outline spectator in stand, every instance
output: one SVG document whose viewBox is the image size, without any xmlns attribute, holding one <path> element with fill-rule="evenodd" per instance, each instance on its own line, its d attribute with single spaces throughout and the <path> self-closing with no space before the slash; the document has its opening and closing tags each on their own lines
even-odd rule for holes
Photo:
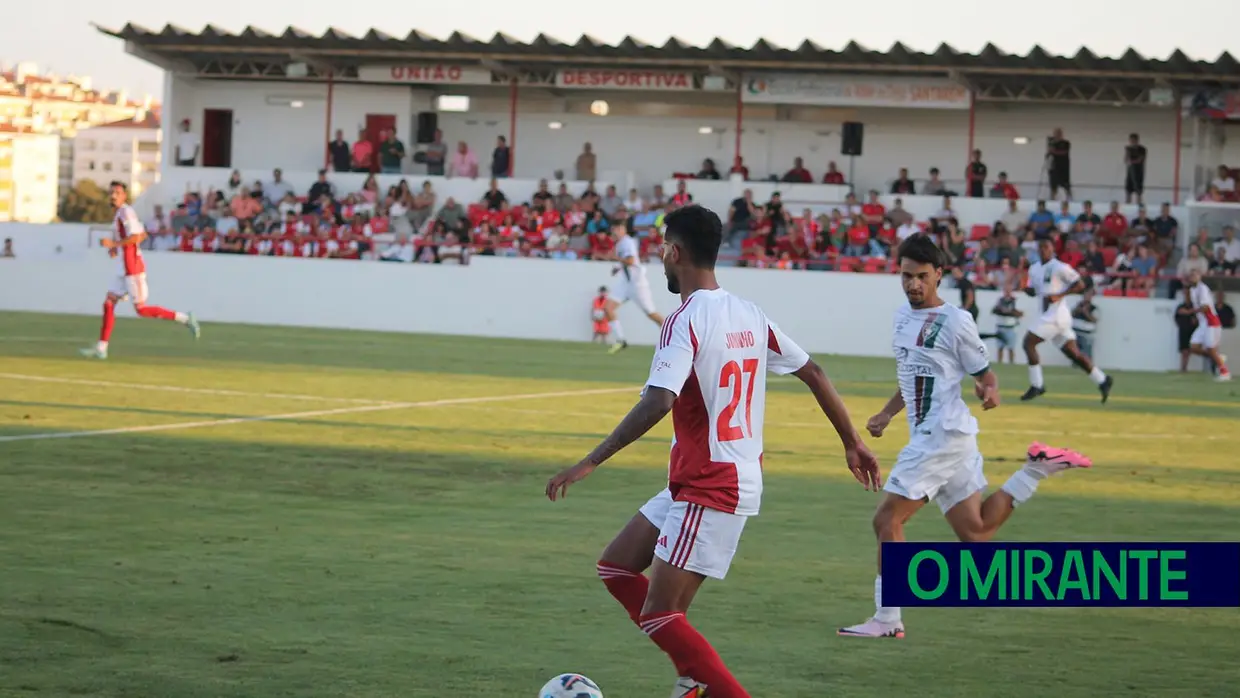
<svg viewBox="0 0 1240 698">
<path fill-rule="evenodd" d="M 990 198 L 1001 198 L 1014 201 L 1020 198 L 1019 192 L 1014 185 L 1009 182 L 1007 172 L 1000 172 L 998 176 L 998 180 L 990 191 Z"/>
<path fill-rule="evenodd" d="M 404 158 L 404 144 L 396 136 L 396 129 L 383 131 L 383 141 L 379 145 L 379 170 L 385 175 L 400 175 Z"/>
<path fill-rule="evenodd" d="M 657 184 L 653 187 L 652 192 L 651 205 L 655 208 L 662 208 L 666 207 L 667 203 L 662 185 Z"/>
<path fill-rule="evenodd" d="M 435 222 L 441 225 L 445 231 L 463 234 L 467 231 L 468 223 L 468 217 L 464 208 L 452 197 L 448 197 L 436 216 Z"/>
<path fill-rule="evenodd" d="M 886 208 L 879 200 L 879 193 L 876 189 L 869 192 L 869 201 L 861 207 L 862 219 L 873 235 L 876 234 L 881 227 L 886 214 Z"/>
<path fill-rule="evenodd" d="M 645 203 L 636 188 L 631 188 L 628 195 L 628 199 L 624 202 L 624 206 L 628 211 L 633 212 L 642 211 L 645 207 Z"/>
<path fill-rule="evenodd" d="M 430 218 L 435 208 L 437 196 L 432 187 L 431 181 L 427 180 L 423 184 L 419 192 L 412 197 L 412 201 L 407 214 L 413 229 L 420 231 Z"/>
<path fill-rule="evenodd" d="M 966 187 L 967 195 L 972 198 L 981 198 L 985 196 L 985 182 L 988 172 L 988 168 L 982 161 L 982 150 L 974 150 L 971 157 L 971 160 L 966 170 Z"/>
<path fill-rule="evenodd" d="M 365 129 L 360 129 L 357 140 L 353 143 L 351 152 L 352 166 L 354 172 L 363 173 L 371 173 L 374 169 L 374 147 L 369 138 Z"/>
<path fill-rule="evenodd" d="M 1003 227 L 1001 222 L 1000 227 L 996 229 L 995 235 L 994 260 L 993 266 L 999 267 L 1006 258 L 1012 267 L 1018 267 L 1023 256 L 1015 234 Z"/>
<path fill-rule="evenodd" d="M 597 159 L 590 142 L 583 143 L 583 152 L 577 157 L 576 164 L 576 179 L 580 181 L 592 182 L 596 179 L 597 167 Z"/>
<path fill-rule="evenodd" d="M 908 176 L 908 169 L 902 167 L 899 171 L 899 176 L 892 184 L 890 190 L 890 194 L 897 195 L 916 195 L 915 184 Z"/>
<path fill-rule="evenodd" d="M 556 194 L 552 197 L 553 205 L 558 211 L 565 211 L 571 208 L 578 200 L 569 192 L 567 183 L 561 182 L 559 186 Z M 582 202 L 583 206 L 586 204 L 584 196 Z"/>
<path fill-rule="evenodd" d="M 1218 202 L 1223 202 L 1228 199 L 1216 184 L 1211 184 L 1205 194 L 1198 199 L 1199 201 Z"/>
<path fill-rule="evenodd" d="M 1216 247 L 1209 261 L 1208 274 L 1212 276 L 1222 276 L 1231 275 L 1232 271 L 1227 264 L 1225 249 L 1221 247 Z"/>
<path fill-rule="evenodd" d="M 497 137 L 497 144 L 493 151 L 491 165 L 491 172 L 492 178 L 506 178 L 510 176 L 511 164 L 511 151 L 504 136 L 501 135 Z"/>
<path fill-rule="evenodd" d="M 1234 274 L 1240 264 L 1240 240 L 1236 240 L 1234 226 L 1228 225 L 1223 227 L 1223 236 L 1215 244 L 1215 250 L 1222 253 L 1222 261 L 1224 269 L 1227 274 Z"/>
<path fill-rule="evenodd" d="M 327 178 L 327 171 L 321 169 L 318 173 L 318 178 L 315 183 L 311 185 L 307 198 L 305 209 L 306 213 L 314 213 L 318 211 L 322 205 L 322 200 L 325 196 L 329 201 L 335 199 L 336 193 L 334 185 Z"/>
<path fill-rule="evenodd" d="M 531 197 L 530 203 L 532 207 L 541 209 L 545 201 L 552 200 L 557 197 L 549 191 L 547 179 L 540 179 L 538 188 Z M 566 185 L 562 183 L 560 187 L 562 195 L 567 191 Z"/>
<path fill-rule="evenodd" d="M 896 236 L 899 242 L 902 242 L 908 238 L 921 232 L 920 228 L 911 217 L 901 223 L 896 230 Z"/>
<path fill-rule="evenodd" d="M 1085 201 L 1083 205 L 1083 210 L 1076 220 L 1074 235 L 1077 240 L 1083 243 L 1095 238 L 1103 220 L 1093 211 L 1092 201 Z"/>
<path fill-rule="evenodd" d="M 1103 246 L 1113 246 L 1118 244 L 1128 231 L 1128 219 L 1119 211 L 1119 202 L 1112 202 L 1108 214 L 1102 221 L 1098 233 Z"/>
<path fill-rule="evenodd" d="M 1106 265 L 1105 258 L 1101 251 L 1100 247 L 1096 241 L 1089 241 L 1086 246 L 1083 264 L 1090 274 L 1096 276 L 1106 273 Z"/>
<path fill-rule="evenodd" d="M 677 208 L 691 204 L 694 201 L 692 195 L 687 192 L 685 180 L 681 179 L 677 181 L 677 191 L 672 197 L 670 203 Z"/>
<path fill-rule="evenodd" d="M 162 205 L 155 203 L 153 215 L 145 222 L 146 232 L 150 235 L 162 235 L 168 233 L 171 228 L 169 220 L 165 214 Z"/>
<path fill-rule="evenodd" d="M 447 173 L 449 177 L 459 177 L 475 179 L 479 176 L 479 164 L 476 156 L 465 141 L 459 141 L 456 153 L 452 156 Z"/>
<path fill-rule="evenodd" d="M 851 193 L 846 195 L 843 211 L 843 217 L 849 226 L 851 226 L 861 221 L 863 213 L 862 206 L 857 200 L 855 194 Z"/>
<path fill-rule="evenodd" d="M 1062 263 L 1074 269 L 1076 269 L 1084 263 L 1085 257 L 1081 250 L 1080 244 L 1074 240 L 1068 240 L 1064 250 L 1056 256 Z"/>
<path fill-rule="evenodd" d="M 930 220 L 931 226 L 934 231 L 940 233 L 944 232 L 948 224 L 958 225 L 958 218 L 951 206 L 951 196 L 943 196 L 943 208 L 934 215 Z"/>
<path fill-rule="evenodd" d="M 294 188 L 283 179 L 281 169 L 277 168 L 273 170 L 273 181 L 263 186 L 263 193 L 266 199 L 266 204 L 268 207 L 275 208 L 290 194 L 294 194 Z"/>
<path fill-rule="evenodd" d="M 1143 197 L 1145 173 L 1145 166 L 1147 150 L 1140 142 L 1139 134 L 1131 132 L 1128 144 L 1125 148 L 1124 162 L 1126 167 L 1125 190 L 1127 203 L 1132 203 L 1134 194 L 1138 203 L 1143 203 Z"/>
<path fill-rule="evenodd" d="M 433 136 L 433 141 L 427 145 L 424 156 L 428 176 L 443 176 L 448 158 L 448 148 L 443 139 L 442 131 L 437 129 Z"/>
<path fill-rule="evenodd" d="M 1149 248 L 1143 244 L 1137 246 L 1135 258 L 1131 259 L 1129 265 L 1133 272 L 1137 274 L 1137 278 L 1132 280 L 1131 288 L 1140 291 L 1147 291 L 1152 288 L 1158 268 L 1158 259 L 1150 253 Z"/>
<path fill-rule="evenodd" d="M 1232 176 L 1229 168 L 1223 164 L 1218 167 L 1216 178 L 1212 181 L 1211 186 L 1219 192 L 1224 199 L 1233 197 L 1236 192 L 1236 181 Z"/>
<path fill-rule="evenodd" d="M 1047 148 L 1047 169 L 1051 195 L 1050 199 L 1057 199 L 1059 190 L 1064 190 L 1066 199 L 1071 200 L 1070 153 L 1071 143 L 1065 139 L 1061 128 L 1055 128 L 1048 139 Z"/>
<path fill-rule="evenodd" d="M 362 202 L 373 205 L 377 203 L 378 199 L 379 189 L 377 179 L 372 172 L 366 179 L 359 194 Z"/>
<path fill-rule="evenodd" d="M 772 193 L 771 198 L 765 206 L 765 220 L 769 223 L 770 229 L 768 237 L 772 240 L 783 233 L 788 227 L 791 221 L 791 216 L 784 206 L 780 192 L 776 191 Z"/>
<path fill-rule="evenodd" d="M 238 194 L 234 196 L 230 204 L 230 210 L 234 218 L 239 222 L 252 221 L 262 210 L 262 206 L 258 201 L 254 199 L 249 190 L 244 186 L 239 189 Z"/>
<path fill-rule="evenodd" d="M 349 143 L 344 139 L 342 130 L 338 128 L 335 132 L 335 137 L 327 145 L 328 161 L 333 171 L 340 172 L 348 172 L 352 170 L 352 162 L 351 149 Z"/>
<path fill-rule="evenodd" d="M 0 252 L 0 258 L 15 259 L 16 257 L 13 245 L 13 241 L 12 238 L 5 238 L 3 248 Z"/>
<path fill-rule="evenodd" d="M 291 192 L 287 192 L 282 200 L 276 205 L 276 210 L 280 218 L 284 218 L 291 214 L 295 216 L 301 215 L 302 211 L 302 206 L 300 202 Z"/>
<path fill-rule="evenodd" d="M 830 161 L 827 166 L 827 170 L 821 183 L 831 185 L 842 185 L 846 184 L 844 175 L 837 168 L 835 161 Z"/>
<path fill-rule="evenodd" d="M 998 223 L 1003 225 L 1005 229 L 1015 234 L 1020 235 L 1028 222 L 1029 217 L 1019 209 L 1019 202 L 1013 198 L 1008 201 L 1008 209 L 1000 218 Z"/>
<path fill-rule="evenodd" d="M 940 172 L 938 168 L 932 167 L 929 171 L 929 179 L 922 188 L 922 195 L 940 196 L 946 194 L 947 190 L 945 185 L 940 178 Z"/>
<path fill-rule="evenodd" d="M 614 185 L 608 185 L 603 196 L 599 202 L 599 207 L 609 219 L 614 217 L 620 210 L 624 208 L 624 201 L 620 198 Z"/>
<path fill-rule="evenodd" d="M 965 259 L 967 247 L 966 235 L 957 225 L 955 218 L 948 219 L 942 234 L 942 247 L 953 264 L 962 263 Z"/>
<path fill-rule="evenodd" d="M 488 191 L 482 197 L 482 202 L 486 207 L 488 211 L 500 211 L 508 201 L 506 195 L 499 189 L 497 179 L 491 178 Z"/>
<path fill-rule="evenodd" d="M 743 158 L 739 155 L 734 157 L 733 165 L 729 173 L 731 175 L 735 175 L 739 174 L 746 182 L 749 178 L 749 169 L 744 165 Z"/>
<path fill-rule="evenodd" d="M 793 167 L 785 173 L 781 181 L 788 183 L 812 183 L 813 179 L 811 173 L 805 168 L 801 157 L 795 157 Z"/>
<path fill-rule="evenodd" d="M 703 161 L 701 169 L 697 175 L 697 179 L 712 180 L 720 180 L 721 178 L 720 174 L 716 168 L 714 161 L 708 158 Z"/>
<path fill-rule="evenodd" d="M 903 208 L 903 201 L 900 197 L 893 201 L 893 208 L 887 213 L 887 217 L 897 229 L 902 226 L 914 223 L 914 216 Z"/>
<path fill-rule="evenodd" d="M 175 147 L 175 160 L 178 167 L 192 167 L 196 165 L 201 145 L 198 136 L 191 129 L 191 122 L 188 118 L 181 121 L 181 129 L 177 136 Z"/>
<path fill-rule="evenodd" d="M 1138 214 L 1129 223 L 1129 231 L 1137 235 L 1137 240 L 1151 245 L 1153 253 L 1158 254 L 1159 251 L 1153 243 L 1151 236 L 1154 229 L 1153 220 L 1148 217 L 1146 207 L 1143 203 L 1138 205 Z"/>
<path fill-rule="evenodd" d="M 1071 212 L 1071 202 L 1065 201 L 1060 204 L 1060 212 L 1054 216 L 1054 228 L 1058 230 L 1063 236 L 1070 236 L 1077 230 L 1077 216 Z"/>
</svg>

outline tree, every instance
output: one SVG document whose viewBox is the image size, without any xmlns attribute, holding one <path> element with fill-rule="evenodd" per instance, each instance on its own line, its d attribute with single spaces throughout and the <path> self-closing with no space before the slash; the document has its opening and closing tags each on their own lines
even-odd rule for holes
<svg viewBox="0 0 1240 698">
<path fill-rule="evenodd" d="M 113 213 L 108 192 L 97 185 L 93 180 L 81 180 L 63 198 L 60 206 L 59 219 L 65 222 L 104 223 L 112 219 Z"/>
</svg>

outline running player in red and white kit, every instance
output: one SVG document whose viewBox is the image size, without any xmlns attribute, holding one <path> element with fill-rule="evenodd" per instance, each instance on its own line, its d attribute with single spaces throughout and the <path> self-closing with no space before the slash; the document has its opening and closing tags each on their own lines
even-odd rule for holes
<svg viewBox="0 0 1240 698">
<path fill-rule="evenodd" d="M 111 187 L 111 201 L 115 209 L 113 232 L 114 237 L 102 239 L 102 244 L 113 258 L 120 257 L 122 262 L 122 274 L 117 277 L 104 302 L 100 339 L 94 347 L 81 349 L 82 355 L 90 358 L 107 359 L 108 347 L 115 320 L 115 304 L 127 299 L 132 302 L 136 312 L 140 317 L 175 321 L 187 326 L 195 340 L 200 336 L 200 328 L 193 315 L 169 310 L 162 307 L 147 305 L 148 289 L 145 272 L 145 265 L 140 245 L 147 235 L 135 211 L 127 202 L 128 190 L 122 182 L 112 182 Z"/>
<path fill-rule="evenodd" d="M 749 697 L 711 646 L 684 616 L 705 577 L 722 579 L 728 571 L 747 519 L 758 514 L 762 488 L 763 434 L 766 371 L 797 376 L 811 391 L 843 442 L 847 467 L 868 490 L 882 487 L 878 464 L 852 425 L 846 408 L 823 371 L 756 306 L 719 288 L 714 271 L 723 230 L 717 215 L 693 204 L 667 215 L 663 262 L 669 291 L 681 295 L 683 305 L 666 319 L 641 400 L 602 443 L 583 460 L 550 479 L 545 492 L 552 502 L 564 495 L 568 486 L 585 478 L 609 458 L 641 437 L 671 412 L 674 428 L 667 488 L 648 501 L 604 551 L 596 569 L 610 593 L 622 604 L 632 620 L 669 656 L 679 672 L 673 698 L 703 696 L 730 698 Z"/>
<path fill-rule="evenodd" d="M 1218 367 L 1217 381 L 1223 382 L 1231 380 L 1231 375 L 1226 363 L 1226 357 L 1220 354 L 1218 348 L 1221 338 L 1222 327 L 1220 318 L 1214 306 L 1214 294 L 1202 280 L 1200 271 L 1193 269 L 1188 276 L 1188 283 L 1190 290 L 1190 300 L 1199 323 L 1190 340 L 1190 351 L 1195 354 L 1207 357 Z"/>
</svg>

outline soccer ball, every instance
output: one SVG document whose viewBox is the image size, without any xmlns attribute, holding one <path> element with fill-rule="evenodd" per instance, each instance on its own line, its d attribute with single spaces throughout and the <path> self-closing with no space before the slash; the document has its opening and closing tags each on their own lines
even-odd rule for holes
<svg viewBox="0 0 1240 698">
<path fill-rule="evenodd" d="M 603 694 L 597 685 L 590 679 L 579 674 L 569 673 L 555 677 L 542 688 L 539 693 L 539 698 L 603 698 Z"/>
</svg>

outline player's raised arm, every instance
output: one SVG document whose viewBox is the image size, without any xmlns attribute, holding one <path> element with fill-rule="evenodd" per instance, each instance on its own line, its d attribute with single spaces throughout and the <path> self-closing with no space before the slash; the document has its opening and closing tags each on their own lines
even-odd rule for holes
<svg viewBox="0 0 1240 698">
<path fill-rule="evenodd" d="M 600 465 L 618 452 L 643 436 L 670 412 L 676 399 L 692 371 L 695 352 L 690 334 L 689 319 L 678 313 L 666 319 L 659 347 L 655 353 L 649 378 L 639 401 L 608 436 L 580 462 L 556 475 L 547 483 L 546 494 L 552 502 L 565 495 L 568 486 L 585 478 Z"/>
<path fill-rule="evenodd" d="M 846 406 L 823 369 L 810 358 L 803 350 L 771 323 L 768 327 L 768 350 L 767 363 L 769 371 L 781 375 L 790 373 L 803 382 L 814 396 L 821 410 L 834 427 L 845 449 L 846 462 L 854 477 L 868 490 L 878 490 L 882 484 L 881 477 L 876 458 L 864 443 L 852 422 Z"/>
</svg>

